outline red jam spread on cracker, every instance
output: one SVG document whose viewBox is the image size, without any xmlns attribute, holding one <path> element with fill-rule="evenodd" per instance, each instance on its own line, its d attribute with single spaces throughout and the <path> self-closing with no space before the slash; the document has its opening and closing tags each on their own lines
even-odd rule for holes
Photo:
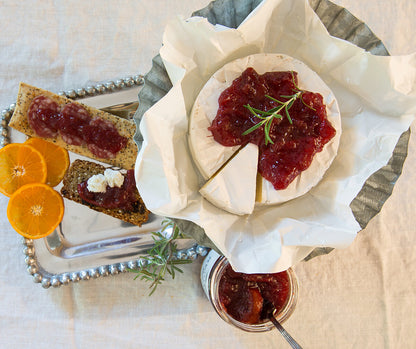
<svg viewBox="0 0 416 349">
<path fill-rule="evenodd" d="M 77 103 L 70 103 L 60 106 L 53 100 L 45 96 L 40 95 L 34 98 L 30 105 L 28 113 L 28 119 L 30 126 L 39 137 L 48 138 L 54 138 L 59 134 L 64 142 L 70 145 L 80 146 L 85 144 L 92 153 L 96 156 L 105 159 L 110 159 L 115 157 L 117 153 L 127 145 L 128 139 L 120 135 L 116 127 L 109 121 L 96 117 L 92 118 L 87 110 L 81 105 Z"/>
<path fill-rule="evenodd" d="M 120 209 L 133 212 L 137 211 L 138 194 L 135 181 L 134 170 L 128 170 L 125 176 L 124 181 L 121 187 L 114 186 L 114 187 L 107 186 L 105 192 L 93 192 L 88 190 L 88 181 L 85 181 L 79 184 L 77 189 L 80 196 L 87 203 L 97 206 L 110 209 Z"/>
</svg>

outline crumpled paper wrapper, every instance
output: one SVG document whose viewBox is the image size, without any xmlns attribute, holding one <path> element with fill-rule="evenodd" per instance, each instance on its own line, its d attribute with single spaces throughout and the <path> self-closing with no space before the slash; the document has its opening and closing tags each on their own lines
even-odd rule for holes
<svg viewBox="0 0 416 349">
<path fill-rule="evenodd" d="M 349 205 L 370 175 L 386 164 L 400 136 L 411 125 L 416 109 L 416 56 L 384 57 L 374 56 L 348 42 L 330 36 L 324 26 L 306 0 L 271 0 L 263 2 L 237 29 L 214 26 L 202 18 L 175 19 L 166 28 L 160 53 L 173 86 L 169 93 L 144 114 L 139 127 L 144 139 L 136 164 L 136 179 L 138 188 L 148 208 L 156 214 L 192 221 L 203 228 L 206 234 L 229 260 L 235 270 L 247 273 L 277 272 L 288 268 L 304 258 L 316 247 L 346 248 L 352 242 L 360 228 L 351 211 Z M 210 204 L 197 192 L 204 183 L 193 162 L 187 142 L 188 120 L 193 103 L 202 87 L 212 74 L 226 63 L 238 58 L 259 52 L 287 54 L 304 62 L 326 82 L 337 98 L 342 116 L 342 135 L 337 156 L 319 184 L 303 196 L 279 205 L 256 208 L 252 215 L 245 216 L 233 215 Z"/>
</svg>

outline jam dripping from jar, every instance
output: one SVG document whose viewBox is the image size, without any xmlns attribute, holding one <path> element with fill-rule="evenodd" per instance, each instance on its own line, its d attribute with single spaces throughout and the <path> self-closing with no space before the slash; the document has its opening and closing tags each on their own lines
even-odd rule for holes
<svg viewBox="0 0 416 349">
<path fill-rule="evenodd" d="M 225 146 L 233 146 L 244 145 L 250 142 L 259 145 L 258 170 L 262 177 L 271 182 L 276 190 L 285 189 L 300 173 L 309 167 L 315 154 L 321 151 L 326 143 L 335 136 L 336 131 L 327 119 L 326 109 L 322 95 L 308 91 L 299 90 L 297 86 L 297 73 L 292 71 L 278 72 L 270 72 L 260 75 L 252 68 L 247 68 L 242 75 L 234 80 L 231 86 L 223 91 L 218 100 L 219 106 L 216 116 L 209 129 L 217 142 Z M 296 99 L 289 109 L 290 118 L 286 117 L 284 111 L 281 113 L 282 117 L 274 119 L 269 131 L 269 135 L 272 142 L 265 142 L 264 125 L 251 132 L 243 134 L 261 120 L 248 110 L 247 105 L 265 112 L 280 105 L 266 96 L 270 96 L 282 102 L 288 101 L 282 96 L 289 96 L 298 90 L 302 92 L 301 97 Z"/>
<path fill-rule="evenodd" d="M 235 272 L 230 265 L 227 265 L 223 275 L 221 277 L 219 284 L 219 300 L 227 313 L 237 321 L 249 324 L 257 324 L 268 321 L 273 312 L 279 313 L 286 305 L 289 299 L 290 287 L 289 277 L 286 271 L 277 273 L 261 274 L 247 274 Z"/>
<path fill-rule="evenodd" d="M 124 181 L 121 187 L 111 187 L 107 185 L 105 193 L 97 192 L 92 192 L 88 190 L 88 181 L 85 181 L 79 184 L 77 188 L 79 196 L 87 203 L 104 208 L 111 209 L 120 209 L 131 212 L 136 212 L 138 208 L 139 196 L 135 181 L 134 170 L 128 170 L 125 176 Z"/>
<path fill-rule="evenodd" d="M 80 146 L 85 144 L 92 153 L 99 158 L 108 159 L 114 158 L 120 150 L 121 150 L 127 145 L 128 139 L 120 135 L 114 124 L 107 120 L 102 119 L 98 117 L 91 118 L 89 112 L 81 105 L 77 103 L 70 103 L 60 106 L 54 101 L 48 97 L 41 95 L 34 98 L 29 106 L 28 115 L 28 121 L 30 126 L 39 137 L 48 138 L 55 138 L 59 134 L 64 142 L 70 145 Z"/>
</svg>

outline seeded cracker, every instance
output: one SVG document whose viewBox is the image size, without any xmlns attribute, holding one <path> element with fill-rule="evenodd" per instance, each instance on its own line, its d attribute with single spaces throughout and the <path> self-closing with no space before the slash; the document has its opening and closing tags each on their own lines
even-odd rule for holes
<svg viewBox="0 0 416 349">
<path fill-rule="evenodd" d="M 100 164 L 84 160 L 77 159 L 72 163 L 63 180 L 63 186 L 61 190 L 62 196 L 68 199 L 87 206 L 94 210 L 114 217 L 133 224 L 140 226 L 148 220 L 149 213 L 138 192 L 137 191 L 138 205 L 134 212 L 129 212 L 119 209 L 108 209 L 89 204 L 82 200 L 78 193 L 77 189 L 77 185 L 87 180 L 94 175 L 103 174 L 106 168 Z"/>
<path fill-rule="evenodd" d="M 112 122 L 120 134 L 128 139 L 126 147 L 118 152 L 115 158 L 109 159 L 98 158 L 90 152 L 86 145 L 76 146 L 66 144 L 59 135 L 55 138 L 43 138 L 46 140 L 56 144 L 70 151 L 93 159 L 126 169 L 130 169 L 134 168 L 138 150 L 133 138 L 136 128 L 134 122 L 129 120 L 123 119 L 92 107 L 79 103 L 88 111 L 92 118 L 99 117 L 105 120 Z M 73 100 L 33 86 L 24 83 L 20 83 L 15 110 L 10 121 L 9 126 L 29 136 L 38 137 L 31 128 L 28 122 L 27 115 L 31 101 L 39 95 L 43 95 L 52 99 L 60 105 L 74 102 Z"/>
</svg>

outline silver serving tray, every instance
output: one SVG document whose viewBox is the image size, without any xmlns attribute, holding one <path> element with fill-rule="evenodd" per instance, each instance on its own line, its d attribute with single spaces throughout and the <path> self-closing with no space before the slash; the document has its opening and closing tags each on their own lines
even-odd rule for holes
<svg viewBox="0 0 416 349">
<path fill-rule="evenodd" d="M 140 267 L 145 261 L 141 258 L 152 245 L 152 231 L 160 230 L 163 217 L 152 216 L 150 220 L 140 228 L 125 223 L 102 214 L 96 213 L 74 203 L 65 201 L 66 209 L 64 219 L 59 228 L 49 237 L 37 240 L 24 239 L 24 253 L 28 271 L 34 281 L 41 284 L 44 288 L 57 287 L 82 280 L 116 274 Z M 100 108 L 131 101 L 140 100 L 139 108 L 134 118 L 138 124 L 143 113 L 167 93 L 171 87 L 170 81 L 159 55 L 153 59 L 153 66 L 146 76 L 138 76 L 60 93 L 70 98 L 79 99 L 84 103 Z M 391 194 L 395 183 L 400 175 L 404 161 L 407 155 L 407 148 L 410 132 L 406 131 L 401 137 L 388 164 L 370 177 L 352 203 L 351 208 L 362 229 L 380 211 L 384 203 Z M 377 55 L 388 55 L 386 48 L 367 26 L 345 9 L 327 0 L 310 0 L 311 5 L 327 28 L 331 35 L 347 40 Z M 237 27 L 261 1 L 257 0 L 217 0 L 192 15 L 205 16 L 212 24 L 220 24 L 230 27 Z M 191 222 L 176 220 L 180 228 L 193 238 L 185 241 L 176 258 L 187 259 L 195 259 L 199 255 L 205 255 L 209 249 L 215 247 L 201 228 Z M 14 109 L 14 104 L 2 111 L 2 133 L 0 137 L 0 144 L 4 145 L 10 141 L 18 141 L 18 135 L 8 128 L 8 122 Z M 330 252 L 331 248 L 316 248 L 307 259 Z M 136 134 L 135 139 L 139 146 L 141 139 L 140 134 Z"/>
<path fill-rule="evenodd" d="M 23 239 L 24 251 L 28 271 L 33 277 L 34 281 L 41 284 L 44 288 L 57 287 L 81 280 L 116 274 L 132 269 L 138 269 L 146 262 L 142 257 L 147 255 L 147 251 L 153 246 L 153 237 L 152 233 L 161 231 L 167 235 L 172 233 L 171 228 L 163 229 L 166 218 L 152 214 L 147 222 L 140 227 L 130 224 L 101 213 L 91 210 L 84 206 L 65 199 L 65 213 L 62 222 L 52 234 L 42 239 Z M 75 99 L 85 104 L 99 108 L 120 104 L 137 100 L 137 94 L 143 82 L 143 77 L 137 76 L 82 89 L 74 90 L 59 93 L 70 98 Z M 24 142 L 27 137 L 23 134 L 7 127 L 9 121 L 14 109 L 14 104 L 2 112 L 2 145 L 12 142 Z M 199 255 L 205 255 L 209 249 L 198 245 L 193 239 L 178 240 L 179 250 L 175 258 L 184 259 L 195 259 Z M 80 156 L 70 153 L 71 162 Z M 60 191 L 60 186 L 56 186 L 56 190 Z"/>
</svg>

